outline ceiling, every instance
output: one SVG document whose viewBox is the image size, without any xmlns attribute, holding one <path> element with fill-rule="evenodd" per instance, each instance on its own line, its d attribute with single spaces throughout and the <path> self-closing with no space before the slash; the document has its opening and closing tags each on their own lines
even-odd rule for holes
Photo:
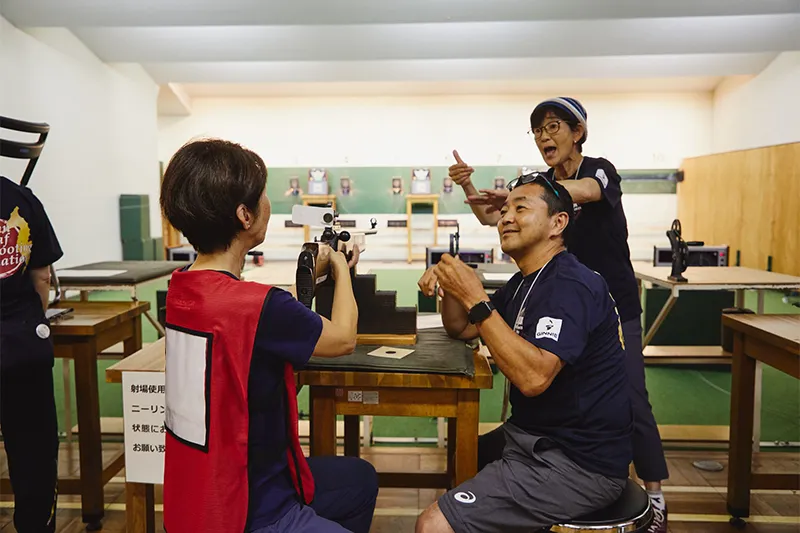
<svg viewBox="0 0 800 533">
<path fill-rule="evenodd" d="M 103 61 L 141 63 L 158 84 L 181 88 L 185 96 L 316 94 L 434 94 L 475 92 L 510 93 L 538 90 L 556 91 L 583 87 L 600 92 L 627 90 L 711 90 L 723 76 L 759 74 L 781 51 L 800 50 L 800 0 L 413 0 L 2 0 L 1 14 L 19 28 L 66 27 Z"/>
</svg>

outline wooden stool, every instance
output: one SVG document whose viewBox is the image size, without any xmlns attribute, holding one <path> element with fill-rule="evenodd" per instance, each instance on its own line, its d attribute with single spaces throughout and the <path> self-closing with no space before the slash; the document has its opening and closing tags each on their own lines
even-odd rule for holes
<svg viewBox="0 0 800 533">
<path fill-rule="evenodd" d="M 408 247 L 407 263 L 411 263 L 415 258 L 412 253 L 412 228 L 411 224 L 412 208 L 413 205 L 433 205 L 433 246 L 438 245 L 438 206 L 439 194 L 408 194 L 406 197 L 406 209 L 407 219 L 408 239 L 407 243 Z M 424 253 L 420 258 L 425 259 Z"/>
<path fill-rule="evenodd" d="M 653 519 L 653 512 L 649 498 L 644 490 L 629 478 L 622 494 L 618 500 L 606 508 L 570 522 L 553 526 L 548 530 L 554 533 L 595 533 L 601 531 L 605 533 L 643 533 L 650 525 Z"/>
<path fill-rule="evenodd" d="M 336 195 L 309 195 L 302 195 L 302 205 L 307 206 L 311 205 L 314 206 L 326 206 L 331 203 L 332 209 L 336 210 Z M 306 225 L 304 227 L 304 242 L 310 242 L 310 226 Z"/>
</svg>

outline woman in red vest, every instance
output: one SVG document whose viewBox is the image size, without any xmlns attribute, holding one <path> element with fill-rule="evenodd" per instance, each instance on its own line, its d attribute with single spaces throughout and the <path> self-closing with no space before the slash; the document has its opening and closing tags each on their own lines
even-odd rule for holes
<svg viewBox="0 0 800 533">
<path fill-rule="evenodd" d="M 297 435 L 298 418 L 294 371 L 305 365 L 311 356 L 334 357 L 350 354 L 355 346 L 358 311 L 352 290 L 347 259 L 342 253 L 323 246 L 320 253 L 320 274 L 329 271 L 336 281 L 331 321 L 299 304 L 293 292 L 239 279 L 247 252 L 264 241 L 270 214 L 270 203 L 266 193 L 267 170 L 260 156 L 234 143 L 220 140 L 199 140 L 183 146 L 170 161 L 161 187 L 161 207 L 168 221 L 183 233 L 199 254 L 195 263 L 174 273 L 168 290 L 166 317 L 166 443 L 164 485 L 164 526 L 171 533 L 224 532 L 341 532 L 368 533 L 378 491 L 376 470 L 366 461 L 348 457 L 304 458 Z"/>
</svg>

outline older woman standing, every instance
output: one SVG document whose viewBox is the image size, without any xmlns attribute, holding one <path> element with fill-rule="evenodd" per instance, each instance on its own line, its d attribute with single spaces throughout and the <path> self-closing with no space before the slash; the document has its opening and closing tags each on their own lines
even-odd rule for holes
<svg viewBox="0 0 800 533">
<path fill-rule="evenodd" d="M 574 98 L 560 97 L 546 100 L 537 105 L 530 117 L 531 128 L 529 132 L 549 168 L 547 175 L 556 178 L 568 191 L 577 205 L 575 225 L 567 240 L 567 249 L 585 265 L 603 276 L 617 305 L 624 334 L 628 376 L 631 385 L 635 424 L 633 439 L 634 463 L 638 474 L 643 480 L 656 512 L 656 518 L 648 533 L 667 533 L 667 513 L 660 482 L 669 477 L 661 441 L 646 389 L 642 349 L 641 306 L 627 241 L 628 235 L 626 218 L 621 201 L 621 179 L 612 163 L 605 159 L 582 156 L 582 147 L 588 136 L 587 114 L 583 106 Z M 457 163 L 449 168 L 449 176 L 463 188 L 474 213 L 484 225 L 496 225 L 508 192 L 500 190 L 477 190 L 469 178 L 474 170 L 462 161 L 458 153 L 454 152 Z M 490 448 L 490 444 L 486 438 L 481 447 Z"/>
</svg>

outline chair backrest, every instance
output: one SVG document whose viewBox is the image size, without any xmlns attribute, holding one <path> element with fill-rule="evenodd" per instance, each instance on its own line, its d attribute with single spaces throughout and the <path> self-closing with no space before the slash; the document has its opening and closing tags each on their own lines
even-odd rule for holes
<svg viewBox="0 0 800 533">
<path fill-rule="evenodd" d="M 21 132 L 39 134 L 39 139 L 35 142 L 24 142 L 4 139 L 0 139 L 0 156 L 18 159 L 28 159 L 29 162 L 19 184 L 26 186 L 29 181 L 40 154 L 43 148 L 50 129 L 49 125 L 45 123 L 38 123 L 28 122 L 13 118 L 0 116 L 0 128 Z"/>
</svg>

